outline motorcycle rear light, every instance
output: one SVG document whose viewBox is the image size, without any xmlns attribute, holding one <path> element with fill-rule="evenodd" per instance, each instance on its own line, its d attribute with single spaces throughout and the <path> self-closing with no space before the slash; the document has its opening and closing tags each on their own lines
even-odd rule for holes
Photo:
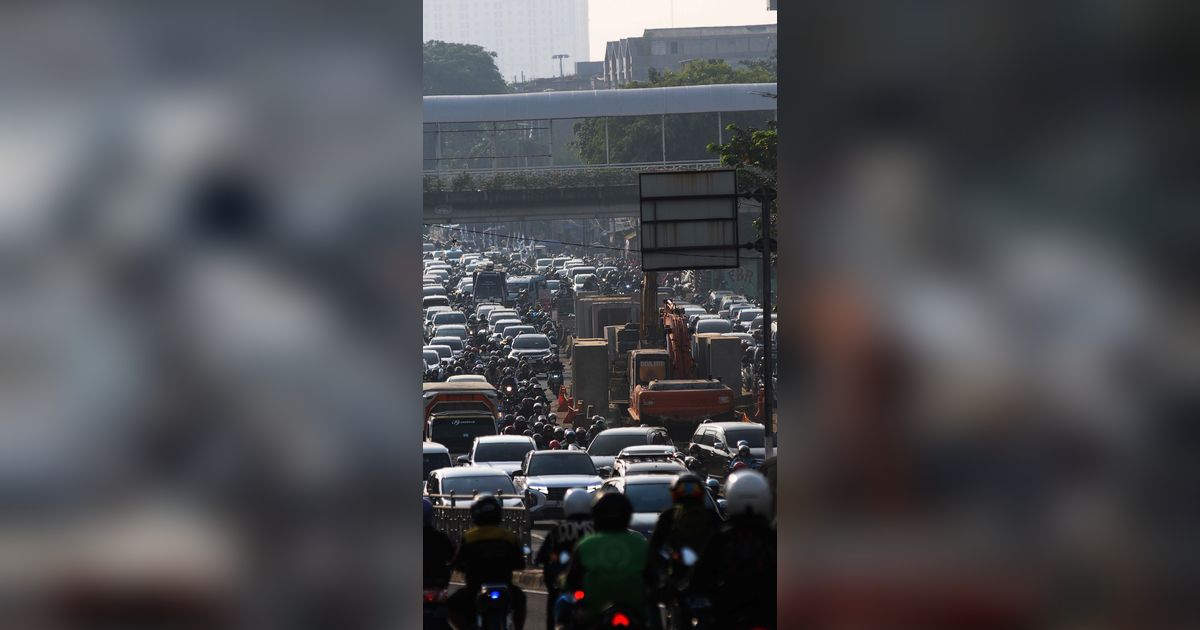
<svg viewBox="0 0 1200 630">
<path fill-rule="evenodd" d="M 580 600 L 584 599 L 585 594 L 583 590 L 578 590 L 573 593 L 573 595 L 575 600 Z"/>
<path fill-rule="evenodd" d="M 617 612 L 613 617 L 611 621 L 611 627 L 630 627 L 630 621 L 628 617 L 623 613 Z"/>
<path fill-rule="evenodd" d="M 501 594 L 500 591 L 494 590 L 488 593 L 490 599 L 499 599 Z"/>
</svg>

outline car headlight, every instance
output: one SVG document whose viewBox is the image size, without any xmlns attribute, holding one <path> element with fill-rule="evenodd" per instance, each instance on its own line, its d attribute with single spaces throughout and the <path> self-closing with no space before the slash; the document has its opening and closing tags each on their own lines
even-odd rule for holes
<svg viewBox="0 0 1200 630">
<path fill-rule="evenodd" d="M 549 494 L 547 486 L 541 485 L 532 485 L 528 487 L 530 490 L 538 492 L 542 494 Z"/>
<path fill-rule="evenodd" d="M 603 484 L 590 484 L 586 487 L 586 491 L 590 493 L 595 491 L 601 488 Z"/>
</svg>

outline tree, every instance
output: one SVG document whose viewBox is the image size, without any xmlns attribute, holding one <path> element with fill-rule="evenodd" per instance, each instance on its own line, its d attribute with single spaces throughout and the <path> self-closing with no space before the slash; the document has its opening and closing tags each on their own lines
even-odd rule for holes
<svg viewBox="0 0 1200 630">
<path fill-rule="evenodd" d="M 774 61 L 761 61 L 741 62 L 746 68 L 734 68 L 722 59 L 696 60 L 688 63 L 678 72 L 667 70 L 660 72 L 652 68 L 648 74 L 649 80 L 645 82 L 634 82 L 624 88 L 661 87 L 726 84 L 762 83 L 775 82 Z"/>
<path fill-rule="evenodd" d="M 498 94 L 510 91 L 495 64 L 496 53 L 486 50 L 479 45 L 450 43 L 434 40 L 425 43 L 423 49 L 423 94 L 428 95 L 453 95 Z"/>
<path fill-rule="evenodd" d="M 777 128 L 776 121 L 770 120 L 763 129 L 742 128 L 733 123 L 726 127 L 733 135 L 725 144 L 709 143 L 708 151 L 719 154 L 722 165 L 738 168 L 738 186 L 740 194 L 751 193 L 761 189 L 769 191 L 772 197 L 777 188 Z M 777 205 L 773 201 L 769 212 L 771 217 L 770 236 L 775 237 L 777 228 Z M 756 220 L 755 225 L 761 235 L 762 232 L 761 222 Z"/>
</svg>

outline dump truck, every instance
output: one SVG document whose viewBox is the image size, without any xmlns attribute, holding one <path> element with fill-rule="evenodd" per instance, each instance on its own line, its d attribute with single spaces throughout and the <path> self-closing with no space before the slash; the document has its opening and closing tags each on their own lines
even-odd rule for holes
<svg viewBox="0 0 1200 630">
<path fill-rule="evenodd" d="M 462 381 L 458 382 L 423 383 L 424 420 L 427 422 L 433 414 L 451 412 L 486 412 L 497 418 L 499 413 L 499 393 L 491 383 L 471 381 Z"/>
</svg>

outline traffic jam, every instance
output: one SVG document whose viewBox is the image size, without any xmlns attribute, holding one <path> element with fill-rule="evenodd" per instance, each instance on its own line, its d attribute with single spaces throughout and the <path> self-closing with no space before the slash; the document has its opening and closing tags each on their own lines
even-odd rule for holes
<svg viewBox="0 0 1200 630">
<path fill-rule="evenodd" d="M 622 252 L 514 238 L 500 247 L 476 246 L 467 231 L 442 230 L 423 244 L 423 490 L 426 519 L 426 627 L 524 627 L 528 609 L 544 607 L 546 628 L 629 627 L 774 627 L 774 441 L 763 425 L 762 344 L 775 342 L 775 324 L 754 301 L 731 290 L 707 289 L 703 276 L 688 271 L 649 275 Z M 715 540 L 753 516 L 751 526 L 769 531 L 771 550 L 757 552 L 771 568 L 769 615 L 758 593 L 723 602 L 719 594 L 742 590 L 722 585 Z M 625 578 L 631 567 L 589 567 L 573 554 L 584 540 L 601 547 L 603 521 L 609 528 L 635 538 L 622 544 L 647 548 L 636 572 L 640 593 L 591 598 L 582 584 L 601 595 Z M 518 549 L 514 560 L 473 539 L 489 526 L 500 528 Z M 437 580 L 429 577 L 430 536 L 450 542 Z M 535 589 L 527 596 L 512 575 L 539 575 Z"/>
</svg>

